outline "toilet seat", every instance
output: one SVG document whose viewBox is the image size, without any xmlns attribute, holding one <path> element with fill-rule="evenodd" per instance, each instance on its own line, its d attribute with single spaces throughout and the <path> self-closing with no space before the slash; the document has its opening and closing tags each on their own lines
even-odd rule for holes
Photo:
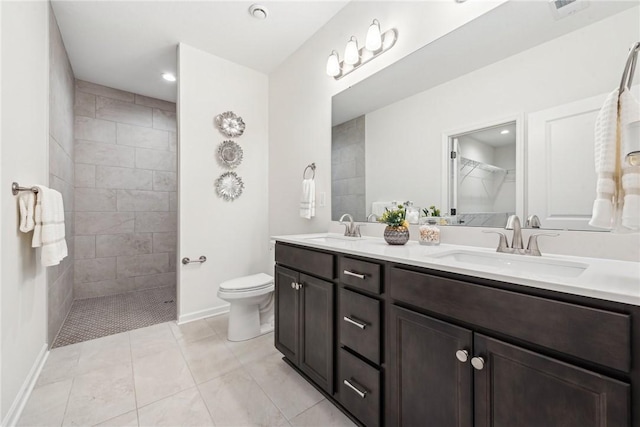
<svg viewBox="0 0 640 427">
<path fill-rule="evenodd" d="M 239 293 L 256 291 L 273 287 L 273 277 L 263 273 L 247 276 L 246 276 L 226 281 L 220 284 L 219 291 L 225 293 Z"/>
</svg>

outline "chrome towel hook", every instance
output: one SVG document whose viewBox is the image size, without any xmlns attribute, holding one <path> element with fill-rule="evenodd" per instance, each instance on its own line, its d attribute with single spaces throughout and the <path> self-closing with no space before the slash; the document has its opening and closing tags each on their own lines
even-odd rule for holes
<svg viewBox="0 0 640 427">
<path fill-rule="evenodd" d="M 312 172 L 312 176 L 311 179 L 315 179 L 315 175 L 316 167 L 315 163 L 310 163 L 312 164 L 307 165 L 303 172 L 303 179 L 307 179 L 306 176 L 307 171 L 308 171 L 310 168 Z"/>
</svg>

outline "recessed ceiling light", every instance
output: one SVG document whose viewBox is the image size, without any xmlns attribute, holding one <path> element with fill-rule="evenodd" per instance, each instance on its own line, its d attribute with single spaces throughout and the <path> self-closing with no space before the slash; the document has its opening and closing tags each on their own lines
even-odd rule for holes
<svg viewBox="0 0 640 427">
<path fill-rule="evenodd" d="M 163 73 L 162 76 L 163 79 L 170 82 L 175 82 L 176 80 L 176 78 L 174 74 L 170 73 Z"/>
<path fill-rule="evenodd" d="M 500 133 L 504 135 L 507 134 L 509 134 L 510 131 L 507 129 L 505 129 L 500 132 Z"/>
<path fill-rule="evenodd" d="M 257 19 L 262 20 L 266 19 L 268 15 L 268 11 L 266 7 L 258 4 L 254 4 L 250 6 L 249 11 L 250 15 Z"/>
</svg>

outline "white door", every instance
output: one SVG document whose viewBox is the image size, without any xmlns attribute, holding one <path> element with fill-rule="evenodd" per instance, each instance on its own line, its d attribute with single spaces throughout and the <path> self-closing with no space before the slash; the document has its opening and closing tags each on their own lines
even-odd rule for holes
<svg viewBox="0 0 640 427">
<path fill-rule="evenodd" d="M 588 225 L 592 212 L 592 206 L 596 193 L 596 177 L 594 159 L 594 132 L 595 120 L 607 94 L 597 96 L 529 114 L 528 120 L 527 169 L 528 196 L 527 213 L 539 215 L 543 228 L 581 230 L 601 230 Z"/>
</svg>

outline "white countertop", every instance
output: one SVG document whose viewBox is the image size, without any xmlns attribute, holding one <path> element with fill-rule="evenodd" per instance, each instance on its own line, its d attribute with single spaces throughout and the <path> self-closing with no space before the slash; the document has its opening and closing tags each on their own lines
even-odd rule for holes
<svg viewBox="0 0 640 427">
<path fill-rule="evenodd" d="M 635 262 L 548 254 L 544 253 L 542 257 L 508 254 L 499 254 L 503 257 L 513 257 L 516 262 L 525 258 L 538 258 L 534 262 L 545 260 L 589 265 L 578 277 L 563 277 L 510 270 L 506 271 L 500 268 L 486 265 L 473 264 L 434 257 L 453 251 L 466 251 L 481 254 L 495 254 L 495 250 L 468 246 L 444 244 L 437 246 L 424 246 L 414 241 L 409 241 L 406 245 L 398 246 L 389 245 L 381 238 L 370 237 L 348 240 L 340 235 L 323 233 L 317 234 L 274 236 L 274 240 L 282 242 L 343 253 L 420 267 L 513 283 L 527 286 L 640 306 L 640 263 Z M 322 237 L 331 237 L 330 241 L 314 240 Z"/>
</svg>

